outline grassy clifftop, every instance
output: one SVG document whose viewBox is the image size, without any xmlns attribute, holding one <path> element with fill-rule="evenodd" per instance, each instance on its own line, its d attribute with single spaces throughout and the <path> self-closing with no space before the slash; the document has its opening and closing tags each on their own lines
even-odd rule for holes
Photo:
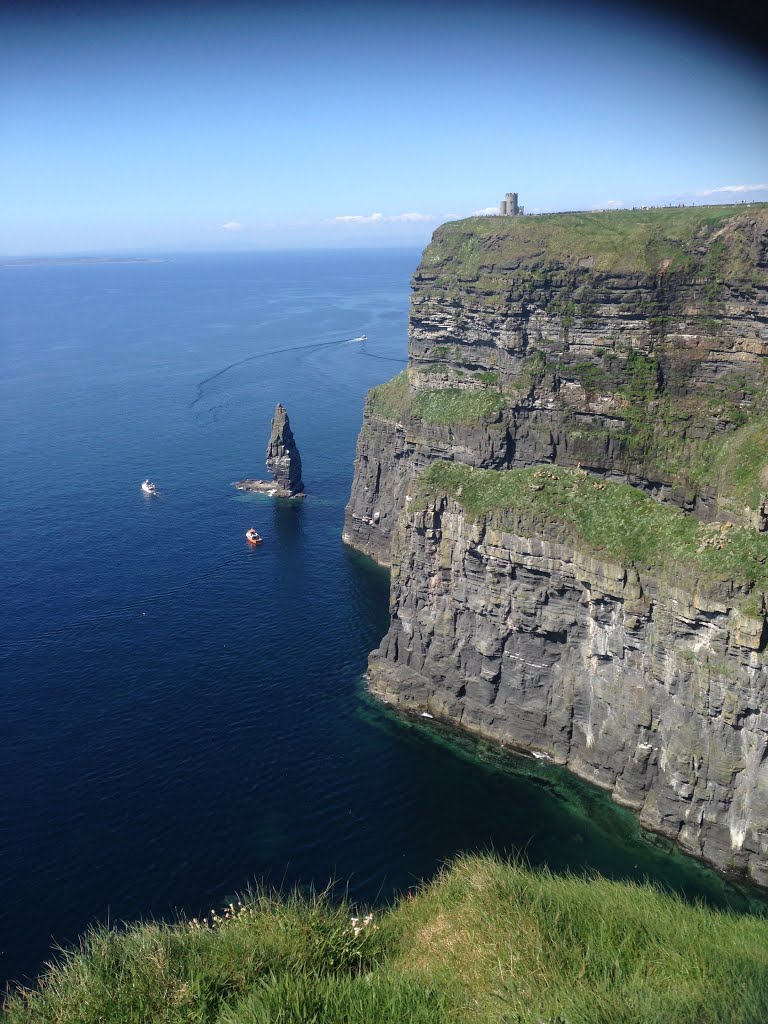
<svg viewBox="0 0 768 1024">
<path fill-rule="evenodd" d="M 730 280 L 752 279 L 755 262 L 752 246 L 755 231 L 748 226 L 755 222 L 764 230 L 768 224 L 768 202 L 743 206 L 732 205 L 568 213 L 518 217 L 474 217 L 443 224 L 435 232 L 414 279 L 438 277 L 455 284 L 457 279 L 475 280 L 503 269 L 537 270 L 545 266 L 559 266 L 566 270 L 587 268 L 606 273 L 655 274 L 661 271 L 681 271 L 691 276 L 720 277 Z"/>
<path fill-rule="evenodd" d="M 753 1024 L 768 1020 L 768 918 L 745 917 L 692 906 L 650 887 L 532 871 L 488 857 L 463 857 L 422 891 L 369 921 L 325 900 L 254 896 L 205 921 L 136 925 L 124 931 L 95 931 L 41 982 L 38 990 L 9 998 L 1 1018 L 8 1024 L 253 1024 L 569 1024 Z"/>
</svg>

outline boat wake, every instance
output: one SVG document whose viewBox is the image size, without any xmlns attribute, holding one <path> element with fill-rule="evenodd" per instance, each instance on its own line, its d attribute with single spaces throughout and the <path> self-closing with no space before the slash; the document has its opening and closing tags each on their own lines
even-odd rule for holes
<svg viewBox="0 0 768 1024">
<path fill-rule="evenodd" d="M 327 341 L 316 341 L 302 345 L 285 346 L 258 352 L 228 364 L 197 383 L 195 397 L 187 407 L 191 409 L 198 405 L 206 396 L 206 387 L 234 369 L 254 361 L 291 352 L 305 352 L 349 344 L 360 339 L 337 339 Z"/>
</svg>

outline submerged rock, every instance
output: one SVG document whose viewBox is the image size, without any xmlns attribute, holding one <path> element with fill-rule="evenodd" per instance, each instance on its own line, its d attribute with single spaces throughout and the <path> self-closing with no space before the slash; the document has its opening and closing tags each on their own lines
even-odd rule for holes
<svg viewBox="0 0 768 1024">
<path fill-rule="evenodd" d="M 295 441 L 286 409 L 282 404 L 278 402 L 272 421 L 271 432 L 266 453 L 266 465 L 274 477 L 273 481 L 246 479 L 236 482 L 235 487 L 242 490 L 264 492 L 276 497 L 289 498 L 304 497 L 301 457 Z"/>
</svg>

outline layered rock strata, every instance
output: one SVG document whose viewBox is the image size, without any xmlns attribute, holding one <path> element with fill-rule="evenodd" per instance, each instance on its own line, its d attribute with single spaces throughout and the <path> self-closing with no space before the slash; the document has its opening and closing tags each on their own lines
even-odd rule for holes
<svg viewBox="0 0 768 1024">
<path fill-rule="evenodd" d="M 739 610 L 739 588 L 725 583 L 702 591 L 662 581 L 652 573 L 599 558 L 558 535 L 557 527 L 535 536 L 511 515 L 470 517 L 454 499 L 441 494 L 402 516 L 392 544 L 391 626 L 369 664 L 369 688 L 386 701 L 409 710 L 428 713 L 515 748 L 539 752 L 612 793 L 616 801 L 636 811 L 644 825 L 678 841 L 683 848 L 724 870 L 747 873 L 757 884 L 768 885 L 768 669 L 765 616 Z"/>
<path fill-rule="evenodd" d="M 617 801 L 637 810 L 642 822 L 724 870 L 742 871 L 768 886 L 768 732 L 765 597 L 759 553 L 768 527 L 768 205 L 496 219 L 476 218 L 438 228 L 414 277 L 407 372 L 369 394 L 360 435 L 343 539 L 392 568 L 392 624 L 370 664 L 370 689 L 400 707 L 423 710 L 503 743 L 544 753 L 611 791 Z M 547 463 L 587 473 L 598 488 L 630 483 L 663 505 L 676 506 L 684 533 L 694 521 L 709 524 L 701 543 L 724 549 L 715 578 L 675 584 L 674 546 L 660 562 L 612 558 L 563 527 L 572 519 L 567 503 L 531 521 L 513 509 L 467 512 L 458 494 L 434 492 L 425 505 L 420 481 L 437 460 L 495 472 L 486 479 Z M 728 538 L 732 526 L 743 554 L 760 541 L 739 572 L 729 563 Z"/>
<path fill-rule="evenodd" d="M 278 402 L 272 420 L 271 431 L 266 453 L 266 466 L 275 479 L 272 481 L 245 479 L 234 484 L 240 490 L 264 492 L 280 498 L 296 498 L 304 496 L 304 485 L 302 479 L 302 467 L 300 454 L 295 441 L 286 409 Z"/>
<path fill-rule="evenodd" d="M 432 458 L 454 459 L 485 468 L 517 468 L 548 462 L 588 469 L 609 479 L 629 482 L 710 520 L 759 521 L 757 499 L 748 504 L 707 476 L 708 442 L 725 437 L 768 408 L 768 210 L 765 204 L 749 208 L 721 207 L 693 219 L 694 210 L 666 211 L 631 212 L 584 215 L 573 224 L 567 215 L 505 221 L 482 217 L 439 228 L 413 279 L 407 395 L 397 411 L 381 407 L 376 388 L 367 404 L 357 452 L 355 478 L 345 520 L 344 539 L 385 563 L 393 526 L 403 508 L 404 480 L 414 478 Z M 437 424 L 429 419 L 440 395 L 498 394 L 494 413 Z M 621 253 L 622 230 L 629 236 Z M 493 437 L 478 445 L 477 435 Z"/>
</svg>

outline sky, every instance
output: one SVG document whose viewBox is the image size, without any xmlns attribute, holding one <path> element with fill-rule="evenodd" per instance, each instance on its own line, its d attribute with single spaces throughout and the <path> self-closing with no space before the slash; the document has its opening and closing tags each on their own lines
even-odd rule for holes
<svg viewBox="0 0 768 1024">
<path fill-rule="evenodd" d="M 532 2 L 379 4 L 332 2 L 140 4 L 6 3 L 0 7 L 0 253 L 7 256 L 98 252 L 223 250 L 425 244 L 439 222 L 497 208 L 506 191 L 517 191 L 528 213 L 624 206 L 768 200 L 768 62 L 755 27 L 743 19 L 686 16 L 684 5 L 625 4 Z"/>
</svg>

